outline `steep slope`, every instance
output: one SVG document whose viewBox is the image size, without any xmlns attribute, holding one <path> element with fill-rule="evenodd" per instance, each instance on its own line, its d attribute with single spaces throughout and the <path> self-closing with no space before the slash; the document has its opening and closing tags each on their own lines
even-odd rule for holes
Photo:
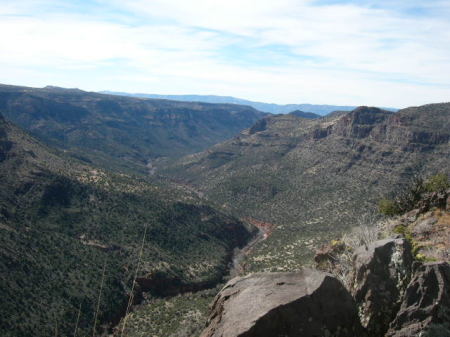
<svg viewBox="0 0 450 337">
<path fill-rule="evenodd" d="M 139 301 L 140 291 L 148 291 L 155 296 L 214 285 L 226 271 L 232 250 L 244 244 L 251 234 L 241 222 L 206 205 L 195 196 L 183 191 L 150 184 L 123 174 L 114 174 L 82 163 L 44 145 L 20 129 L 5 121 L 0 114 L 0 292 L 0 336 L 34 336 L 73 335 L 78 320 L 78 336 L 92 335 L 95 308 L 99 305 L 97 329 L 105 323 L 116 321 L 125 309 L 132 285 L 132 278 L 137 268 L 142 242 L 144 242 L 138 276 L 138 285 L 134 289 L 135 301 Z"/>
<path fill-rule="evenodd" d="M 392 191 L 411 177 L 414 172 L 421 171 L 432 173 L 441 170 L 448 170 L 450 162 L 450 104 L 446 103 L 405 109 L 395 113 L 374 108 L 361 107 L 349 113 L 341 112 L 328 117 L 311 120 L 288 115 L 265 118 L 233 139 L 216 146 L 204 152 L 185 157 L 175 165 L 167 168 L 165 173 L 194 185 L 209 198 L 242 216 L 247 216 L 277 225 L 271 236 L 253 251 L 253 258 L 249 258 L 249 268 L 255 270 L 266 270 L 275 267 L 282 270 L 295 269 L 299 261 L 310 258 L 313 253 L 308 250 L 317 239 L 325 239 L 332 234 L 354 225 L 355 219 L 371 210 L 381 196 Z"/>
<path fill-rule="evenodd" d="M 152 169 L 152 160 L 161 157 L 176 157 L 200 151 L 232 137 L 265 115 L 247 106 L 223 104 L 187 103 L 164 100 L 143 99 L 99 94 L 79 90 L 48 87 L 42 89 L 0 85 L 0 112 L 6 118 L 50 143 L 75 152 L 78 158 L 108 167 L 144 171 Z"/>
</svg>

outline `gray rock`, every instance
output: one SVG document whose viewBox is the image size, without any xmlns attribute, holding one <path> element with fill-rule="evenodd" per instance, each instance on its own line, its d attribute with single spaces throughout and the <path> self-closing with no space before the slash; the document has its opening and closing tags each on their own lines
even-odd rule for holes
<svg viewBox="0 0 450 337">
<path fill-rule="evenodd" d="M 414 234 L 425 235 L 426 235 L 432 232 L 433 228 L 433 226 L 437 223 L 438 219 L 434 217 L 431 217 L 419 222 L 414 226 L 413 231 Z"/>
<path fill-rule="evenodd" d="M 354 256 L 354 271 L 351 282 L 351 291 L 358 306 L 359 315 L 363 326 L 366 327 L 370 336 L 378 337 L 383 335 L 388 330 L 389 324 L 394 318 L 399 308 L 405 290 L 410 278 L 412 261 L 411 248 L 408 242 L 404 239 L 387 239 L 374 242 L 368 246 L 364 246 L 357 249 Z"/>
<path fill-rule="evenodd" d="M 419 215 L 420 214 L 419 209 L 414 209 L 408 212 L 403 216 L 407 223 L 411 223 L 415 221 Z"/>
<path fill-rule="evenodd" d="M 399 311 L 395 319 L 391 324 L 386 337 L 408 337 L 412 336 L 431 337 L 450 337 L 450 267 L 448 263 L 444 262 L 421 265 L 414 273 L 413 278 L 409 284 Z"/>
<path fill-rule="evenodd" d="M 288 273 L 270 273 L 256 274 L 231 280 L 216 297 L 208 325 L 200 337 L 311 337 L 315 336 L 340 337 L 361 337 L 366 336 L 364 329 L 360 326 L 355 304 L 350 294 L 338 280 L 329 274 L 309 269 L 304 269 L 298 272 Z"/>
</svg>

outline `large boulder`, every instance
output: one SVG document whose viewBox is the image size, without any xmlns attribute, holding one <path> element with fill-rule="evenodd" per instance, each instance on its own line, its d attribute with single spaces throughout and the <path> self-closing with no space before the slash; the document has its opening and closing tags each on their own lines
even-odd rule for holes
<svg viewBox="0 0 450 337">
<path fill-rule="evenodd" d="M 450 336 L 450 267 L 448 263 L 443 262 L 422 265 L 415 270 L 414 275 L 405 293 L 404 298 L 397 316 L 391 324 L 388 332 L 385 336 L 392 337 L 408 337 L 412 336 L 441 337 Z"/>
<path fill-rule="evenodd" d="M 338 280 L 329 274 L 310 269 L 304 269 L 298 272 L 286 273 L 265 273 L 236 278 L 227 283 L 215 299 L 207 327 L 200 337 L 299 337 L 319 336 L 336 337 L 362 337 L 367 335 L 360 324 L 355 304 L 350 294 Z"/>
<path fill-rule="evenodd" d="M 412 257 L 410 244 L 404 239 L 388 239 L 375 242 L 369 245 L 363 246 L 357 249 L 354 256 L 354 272 L 351 281 L 351 291 L 357 304 L 362 325 L 367 329 L 370 336 L 378 337 L 383 335 L 388 330 L 389 324 L 394 318 L 399 308 L 405 290 L 410 278 L 412 262 Z"/>
</svg>

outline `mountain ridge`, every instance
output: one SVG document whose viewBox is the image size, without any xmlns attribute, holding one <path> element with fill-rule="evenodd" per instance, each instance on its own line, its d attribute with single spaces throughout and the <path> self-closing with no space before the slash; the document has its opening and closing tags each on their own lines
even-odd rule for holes
<svg viewBox="0 0 450 337">
<path fill-rule="evenodd" d="M 202 150 L 221 141 L 230 138 L 266 115 L 250 107 L 227 104 L 192 103 L 164 100 L 144 99 L 107 95 L 74 89 L 47 87 L 41 89 L 15 86 L 0 85 L 0 112 L 8 119 L 52 145 L 71 151 L 79 158 L 108 167 L 146 173 L 154 160 L 163 157 L 177 157 Z"/>
<path fill-rule="evenodd" d="M 258 110 L 274 114 L 286 114 L 291 112 L 297 110 L 313 113 L 320 115 L 325 115 L 334 111 L 350 111 L 358 107 L 356 106 L 328 105 L 326 104 L 310 104 L 306 103 L 302 104 L 281 104 L 258 102 L 229 96 L 207 95 L 166 95 L 137 93 L 132 93 L 109 91 L 101 91 L 101 93 L 124 96 L 147 98 L 153 98 L 177 100 L 184 101 L 218 103 L 227 103 L 245 105 L 251 106 Z M 399 109 L 393 108 L 384 108 L 395 111 Z"/>
</svg>

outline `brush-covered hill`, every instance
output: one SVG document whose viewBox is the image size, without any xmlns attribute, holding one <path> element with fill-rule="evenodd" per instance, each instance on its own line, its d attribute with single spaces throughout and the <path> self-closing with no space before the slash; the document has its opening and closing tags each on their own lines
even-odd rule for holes
<svg viewBox="0 0 450 337">
<path fill-rule="evenodd" d="M 448 171 L 450 164 L 450 103 L 444 103 L 404 109 L 396 113 L 375 108 L 361 107 L 351 112 L 339 112 L 320 119 L 305 119 L 290 115 L 278 115 L 261 120 L 238 136 L 201 153 L 187 156 L 166 169 L 164 173 L 193 185 L 211 199 L 241 216 L 253 217 L 260 221 L 273 223 L 277 226 L 269 238 L 256 248 L 248 262 L 250 270 L 282 270 L 295 269 L 299 262 L 312 256 L 311 248 L 316 240 L 322 240 L 355 224 L 355 219 L 373 209 L 377 200 L 406 182 L 415 172 L 429 172 Z"/>
<path fill-rule="evenodd" d="M 250 107 L 233 104 L 212 104 L 126 97 L 87 92 L 76 89 L 66 89 L 54 87 L 34 88 L 0 85 L 0 111 L 4 117 L 49 143 L 72 151 L 79 158 L 111 168 L 128 169 L 139 171 L 151 170 L 153 160 L 160 157 L 176 157 L 200 151 L 232 137 L 262 118 L 265 114 Z"/>
<path fill-rule="evenodd" d="M 138 283 L 134 290 L 136 303 L 143 289 L 157 296 L 161 292 L 177 292 L 214 285 L 226 272 L 232 250 L 244 244 L 251 234 L 241 222 L 206 205 L 194 195 L 182 190 L 154 185 L 124 174 L 114 174 L 85 164 L 45 145 L 0 116 L 0 335 L 6 337 L 20 336 L 41 337 L 54 335 L 63 336 L 73 335 L 77 325 L 77 336 L 91 336 L 94 323 L 95 309 L 99 305 L 97 328 L 120 317 L 125 309 L 142 248 L 142 259 L 137 273 Z"/>
<path fill-rule="evenodd" d="M 311 119 L 320 118 L 321 116 L 317 114 L 309 112 L 305 112 L 300 110 L 296 110 L 289 113 L 291 115 L 295 115 L 293 116 L 299 117 Z"/>
</svg>

